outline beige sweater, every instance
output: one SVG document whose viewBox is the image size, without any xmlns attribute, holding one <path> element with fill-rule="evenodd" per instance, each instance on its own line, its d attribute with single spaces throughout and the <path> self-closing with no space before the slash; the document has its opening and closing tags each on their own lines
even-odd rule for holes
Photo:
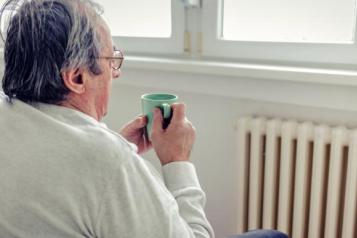
<svg viewBox="0 0 357 238">
<path fill-rule="evenodd" d="M 199 185 L 194 166 L 188 162 L 177 162 L 168 164 L 162 167 L 163 178 L 137 154 L 135 148 L 118 134 L 110 130 L 103 124 L 80 112 L 63 107 L 45 104 L 29 105 L 16 100 L 11 105 L 6 99 L 0 91 L 0 238 L 66 238 L 85 237 L 108 238 L 163 238 L 214 237 L 213 231 L 204 213 L 205 195 Z"/>
</svg>

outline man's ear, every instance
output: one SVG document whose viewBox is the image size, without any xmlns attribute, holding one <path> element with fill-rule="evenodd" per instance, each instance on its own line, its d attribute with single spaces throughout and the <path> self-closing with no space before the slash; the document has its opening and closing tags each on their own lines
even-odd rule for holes
<svg viewBox="0 0 357 238">
<path fill-rule="evenodd" d="M 77 94 L 81 94 L 85 92 L 85 84 L 83 76 L 83 71 L 80 69 L 75 69 L 71 70 L 68 70 L 64 72 L 62 72 L 62 78 L 67 88 L 72 92 Z"/>
</svg>

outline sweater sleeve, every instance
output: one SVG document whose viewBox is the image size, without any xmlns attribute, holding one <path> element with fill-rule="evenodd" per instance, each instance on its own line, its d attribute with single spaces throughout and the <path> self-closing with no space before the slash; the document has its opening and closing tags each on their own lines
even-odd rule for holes
<svg viewBox="0 0 357 238">
<path fill-rule="evenodd" d="M 132 153 L 129 163 L 122 163 L 115 169 L 115 173 L 108 185 L 105 193 L 102 198 L 95 227 L 95 235 L 99 238 L 116 238 L 120 237 L 127 238 L 145 237 L 150 238 L 214 238 L 214 233 L 204 213 L 205 195 L 200 187 L 194 166 L 188 162 L 176 162 L 165 165 L 162 169 L 163 171 L 164 181 L 151 171 L 139 155 Z"/>
<path fill-rule="evenodd" d="M 165 183 L 167 188 L 174 197 L 178 205 L 180 215 L 188 225 L 192 231 L 195 237 L 214 237 L 214 232 L 207 219 L 204 212 L 204 208 L 206 201 L 205 194 L 201 188 L 196 173 L 195 168 L 191 162 L 173 162 L 163 166 L 163 174 Z"/>
</svg>

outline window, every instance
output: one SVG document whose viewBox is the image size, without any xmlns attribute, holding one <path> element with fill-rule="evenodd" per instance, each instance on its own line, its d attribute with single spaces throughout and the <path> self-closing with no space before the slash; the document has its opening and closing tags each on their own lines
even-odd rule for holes
<svg viewBox="0 0 357 238">
<path fill-rule="evenodd" d="M 273 0 L 269 1 L 251 0 L 201 0 L 201 9 L 191 7 L 200 0 L 154 0 L 150 1 L 132 0 L 102 0 L 106 11 L 105 15 L 109 20 L 116 44 L 130 54 L 172 54 L 180 56 L 184 54 L 184 49 L 189 41 L 193 51 L 193 55 L 201 54 L 207 58 L 228 59 L 251 62 L 270 62 L 332 64 L 357 65 L 356 26 L 356 0 Z"/>
<path fill-rule="evenodd" d="M 203 5 L 202 14 L 204 25 L 202 25 L 203 35 L 203 55 L 210 57 L 220 57 L 252 61 L 273 61 L 328 64 L 357 64 L 357 46 L 355 41 L 356 35 L 356 0 L 278 0 L 265 1 L 253 0 L 206 0 Z"/>
<path fill-rule="evenodd" d="M 268 1 L 254 0 L 224 0 L 222 3 L 222 14 L 221 39 L 225 40 L 244 41 L 286 42 L 313 43 L 352 43 L 354 38 L 355 14 L 354 0 L 335 1 L 317 0 L 301 0 L 297 1 L 281 0 L 272 0 Z"/>
<path fill-rule="evenodd" d="M 114 42 L 119 48 L 124 49 L 125 53 L 131 53 L 175 54 L 180 54 L 182 50 L 184 26 L 183 20 L 184 16 L 184 8 L 182 3 L 177 0 L 152 0 L 148 1 L 136 0 L 103 0 L 99 2 L 104 8 L 104 16 L 107 20 L 112 32 L 114 38 Z"/>
<path fill-rule="evenodd" d="M 186 56 L 221 59 L 243 62 L 252 62 L 256 63 L 275 62 L 279 64 L 325 64 L 339 66 L 353 67 L 357 65 L 356 21 L 356 0 L 272 0 L 268 1 L 254 0 L 152 0 L 148 1 L 138 0 L 97 0 L 104 8 L 104 16 L 107 20 L 112 32 L 114 43 L 118 48 L 123 49 L 125 54 L 138 55 L 163 55 Z M 191 54 L 187 54 L 187 48 L 191 49 Z M 0 0 L 1 4 L 6 0 Z"/>
<path fill-rule="evenodd" d="M 113 36 L 136 37 L 171 38 L 171 0 L 149 0 L 151 1 L 133 0 L 128 1 L 126 0 L 102 0 L 101 3 L 106 9 L 105 14 Z"/>
</svg>

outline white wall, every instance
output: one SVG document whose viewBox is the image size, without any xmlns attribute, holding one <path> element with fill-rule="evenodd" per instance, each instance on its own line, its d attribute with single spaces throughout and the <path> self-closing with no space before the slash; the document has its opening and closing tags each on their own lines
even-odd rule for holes
<svg viewBox="0 0 357 238">
<path fill-rule="evenodd" d="M 192 161 L 196 165 L 202 186 L 208 195 L 207 214 L 219 238 L 235 233 L 236 216 L 237 182 L 235 151 L 235 135 L 234 124 L 238 117 L 251 115 L 274 116 L 284 118 L 294 118 L 300 120 L 309 120 L 334 124 L 344 124 L 350 127 L 357 127 L 357 87 L 345 87 L 339 86 L 289 83 L 249 79 L 239 79 L 198 74 L 128 69 L 124 68 L 123 77 L 114 81 L 109 113 L 105 120 L 112 129 L 118 130 L 121 125 L 140 113 L 140 96 L 145 93 L 162 91 L 176 93 L 188 106 L 188 116 L 197 129 L 197 139 L 192 156 Z M 153 152 L 144 156 L 158 165 Z"/>
</svg>

